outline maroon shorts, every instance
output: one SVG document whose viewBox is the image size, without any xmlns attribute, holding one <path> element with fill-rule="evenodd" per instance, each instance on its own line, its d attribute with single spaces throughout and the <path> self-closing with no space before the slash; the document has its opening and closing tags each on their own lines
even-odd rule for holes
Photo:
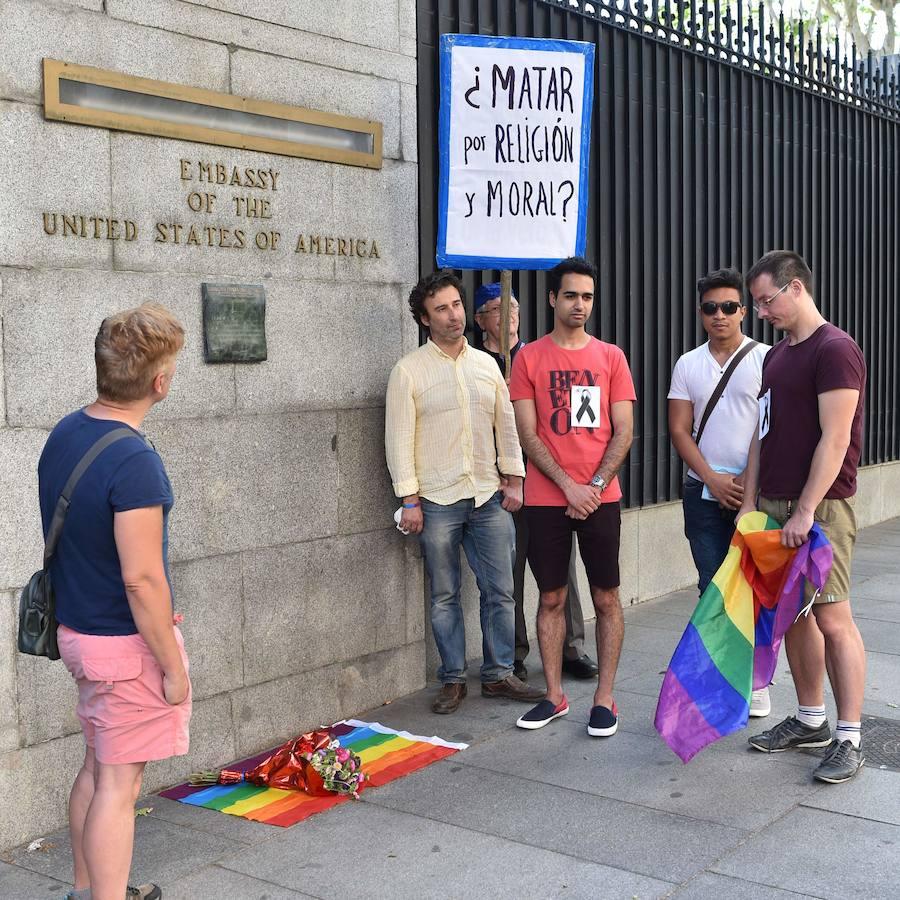
<svg viewBox="0 0 900 900">
<path fill-rule="evenodd" d="M 542 592 L 555 590 L 567 584 L 573 532 L 577 533 L 580 554 L 591 586 L 602 589 L 612 589 L 620 585 L 619 553 L 621 518 L 619 501 L 603 504 L 583 521 L 565 516 L 565 507 L 531 506 L 525 508 L 529 531 L 528 561 L 538 586 Z"/>
</svg>

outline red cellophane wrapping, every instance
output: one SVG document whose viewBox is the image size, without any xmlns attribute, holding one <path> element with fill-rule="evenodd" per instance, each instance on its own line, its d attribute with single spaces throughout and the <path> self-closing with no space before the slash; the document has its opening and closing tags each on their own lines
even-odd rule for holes
<svg viewBox="0 0 900 900">
<path fill-rule="evenodd" d="M 332 739 L 330 732 L 324 729 L 308 733 L 292 739 L 277 749 L 273 754 L 252 770 L 247 772 L 244 777 L 246 781 L 259 786 L 288 790 L 299 790 L 317 796 L 324 796 L 331 793 L 324 788 L 322 779 L 302 755 L 328 746 Z"/>
</svg>

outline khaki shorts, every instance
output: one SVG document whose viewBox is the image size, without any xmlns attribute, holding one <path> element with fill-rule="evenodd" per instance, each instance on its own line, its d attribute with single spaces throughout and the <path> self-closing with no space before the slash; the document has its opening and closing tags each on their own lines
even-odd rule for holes
<svg viewBox="0 0 900 900">
<path fill-rule="evenodd" d="M 854 510 L 855 496 L 843 499 L 825 499 L 816 508 L 814 518 L 830 541 L 833 552 L 833 562 L 831 572 L 822 591 L 815 599 L 815 604 L 849 601 L 852 554 L 857 534 L 857 524 Z M 756 507 L 783 525 L 790 516 L 789 507 L 796 504 L 796 500 L 771 499 L 760 496 Z M 812 598 L 815 588 L 807 581 L 805 595 L 807 600 Z"/>
</svg>

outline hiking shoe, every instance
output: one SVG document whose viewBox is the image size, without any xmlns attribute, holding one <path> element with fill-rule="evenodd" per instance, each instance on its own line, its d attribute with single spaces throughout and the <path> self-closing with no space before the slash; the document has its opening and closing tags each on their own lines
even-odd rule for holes
<svg viewBox="0 0 900 900">
<path fill-rule="evenodd" d="M 749 717 L 765 717 L 769 715 L 771 711 L 771 705 L 768 687 L 762 689 L 754 691 L 752 690 L 749 711 Z"/>
<path fill-rule="evenodd" d="M 151 883 L 137 886 L 127 886 L 126 891 L 126 900 L 158 900 L 163 896 L 159 886 Z"/>
<path fill-rule="evenodd" d="M 789 716 L 770 729 L 749 738 L 748 742 L 753 748 L 763 752 L 771 753 L 800 748 L 815 748 L 828 746 L 832 740 L 830 727 L 827 721 L 818 727 L 806 726 L 795 717 Z"/>
<path fill-rule="evenodd" d="M 567 699 L 564 695 L 559 704 L 554 704 L 551 700 L 544 699 L 533 708 L 519 718 L 516 723 L 518 727 L 531 730 L 542 728 L 554 719 L 568 714 L 569 708 Z"/>
<path fill-rule="evenodd" d="M 611 709 L 599 705 L 592 707 L 589 722 L 587 729 L 588 735 L 598 737 L 606 737 L 611 736 L 616 733 L 618 724 L 618 711 L 614 700 Z"/>
<path fill-rule="evenodd" d="M 834 739 L 818 767 L 814 770 L 813 777 L 818 780 L 830 783 L 841 783 L 849 780 L 856 775 L 858 771 L 865 761 L 861 749 L 854 747 L 850 739 L 840 742 Z"/>
</svg>

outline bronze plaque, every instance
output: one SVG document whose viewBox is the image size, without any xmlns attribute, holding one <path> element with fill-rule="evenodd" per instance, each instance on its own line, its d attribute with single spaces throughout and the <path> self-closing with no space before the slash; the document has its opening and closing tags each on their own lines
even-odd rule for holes
<svg viewBox="0 0 900 900">
<path fill-rule="evenodd" d="M 265 331 L 265 293 L 263 285 L 217 284 L 202 283 L 204 354 L 206 363 L 230 363 L 263 361 L 267 359 L 267 349 Z"/>
</svg>

